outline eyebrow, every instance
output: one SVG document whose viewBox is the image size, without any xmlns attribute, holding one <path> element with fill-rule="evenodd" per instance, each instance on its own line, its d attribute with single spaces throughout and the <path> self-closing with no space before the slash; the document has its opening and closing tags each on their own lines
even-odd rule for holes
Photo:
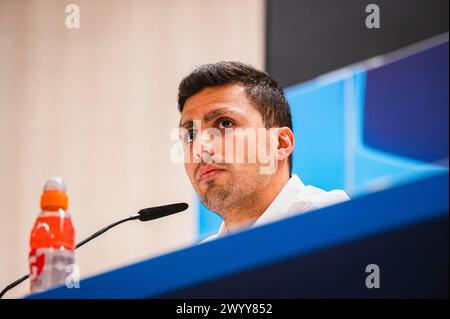
<svg viewBox="0 0 450 319">
<path fill-rule="evenodd" d="M 203 115 L 203 117 L 201 120 L 205 123 L 207 123 L 213 120 L 218 117 L 226 114 L 227 113 L 238 113 L 234 111 L 233 110 L 233 109 L 229 107 L 224 107 L 216 109 L 215 109 Z M 181 126 L 180 127 L 188 128 L 192 128 L 193 126 L 193 120 L 188 120 L 179 125 Z"/>
</svg>

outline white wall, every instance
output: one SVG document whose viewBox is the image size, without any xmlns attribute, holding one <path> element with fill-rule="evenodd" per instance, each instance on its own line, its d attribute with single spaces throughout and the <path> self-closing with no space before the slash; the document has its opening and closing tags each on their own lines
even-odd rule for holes
<svg viewBox="0 0 450 319">
<path fill-rule="evenodd" d="M 174 142 L 169 140 L 169 132 L 178 125 L 179 116 L 176 106 L 177 85 L 183 76 L 200 64 L 222 60 L 239 60 L 263 68 L 264 36 L 264 0 L 171 0 L 151 1 L 93 0 L 79 1 L 44 0 L 30 1 L 0 0 L 0 289 L 26 273 L 29 234 L 39 210 L 39 200 L 43 184 L 48 177 L 62 176 L 66 181 L 78 241 L 105 225 L 144 207 L 182 201 L 192 204 L 188 212 L 145 224 L 137 222 L 122 225 L 76 251 L 76 259 L 84 277 L 189 245 L 196 239 L 196 220 L 192 189 L 181 165 L 171 163 L 168 153 Z M 70 3 L 78 4 L 81 11 L 81 29 L 65 28 L 65 6 Z M 19 297 L 28 292 L 29 281 L 8 293 L 6 297 Z"/>
</svg>

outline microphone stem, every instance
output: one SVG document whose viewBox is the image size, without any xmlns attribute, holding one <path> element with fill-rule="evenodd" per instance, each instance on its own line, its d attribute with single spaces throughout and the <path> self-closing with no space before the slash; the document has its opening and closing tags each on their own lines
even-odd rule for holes
<svg viewBox="0 0 450 319">
<path fill-rule="evenodd" d="M 76 249 L 82 246 L 88 242 L 102 234 L 108 230 L 122 223 L 132 220 L 139 219 L 140 215 L 136 214 L 126 218 L 113 223 L 101 229 L 77 244 L 76 243 L 75 249 Z M 29 278 L 29 274 L 27 274 L 4 288 L 0 294 L 0 299 L 3 297 L 6 292 L 18 285 L 24 281 Z"/>
<path fill-rule="evenodd" d="M 128 221 L 140 218 L 139 217 L 139 215 L 135 215 L 131 216 L 116 222 L 105 227 L 101 229 L 85 239 L 78 243 L 75 247 L 75 249 L 76 249 L 82 246 L 88 242 L 102 234 L 108 230 L 118 225 L 127 221 Z"/>
<path fill-rule="evenodd" d="M 6 287 L 0 294 L 0 300 L 6 292 L 18 285 L 22 282 L 29 278 L 29 274 L 26 275 L 20 278 Z"/>
</svg>

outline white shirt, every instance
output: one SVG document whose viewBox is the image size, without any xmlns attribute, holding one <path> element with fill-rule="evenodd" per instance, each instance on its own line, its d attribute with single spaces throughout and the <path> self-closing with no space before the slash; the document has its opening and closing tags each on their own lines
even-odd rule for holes
<svg viewBox="0 0 450 319">
<path fill-rule="evenodd" d="M 338 190 L 326 191 L 310 185 L 305 186 L 299 177 L 294 174 L 289 180 L 266 210 L 256 221 L 251 227 L 255 227 L 289 217 L 295 215 L 304 213 L 309 211 L 345 201 L 350 199 L 348 195 L 342 190 Z M 201 242 L 209 241 L 228 234 L 228 232 L 223 221 L 217 234 L 215 234 L 208 237 Z"/>
</svg>

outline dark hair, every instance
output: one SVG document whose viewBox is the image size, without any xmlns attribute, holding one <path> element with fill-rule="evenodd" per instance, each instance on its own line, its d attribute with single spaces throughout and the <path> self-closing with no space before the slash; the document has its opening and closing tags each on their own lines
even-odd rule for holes
<svg viewBox="0 0 450 319">
<path fill-rule="evenodd" d="M 284 92 L 279 83 L 266 73 L 256 69 L 254 67 L 238 62 L 231 62 L 223 61 L 212 64 L 205 64 L 197 68 L 193 71 L 181 81 L 178 90 L 178 108 L 181 113 L 188 98 L 196 94 L 205 88 L 210 87 L 219 86 L 231 83 L 240 83 L 245 89 L 246 95 L 259 111 L 261 115 L 266 128 L 277 126 L 288 126 L 292 131 L 292 120 L 290 108 L 286 98 Z M 292 153 L 289 158 L 289 163 L 290 175 L 292 170 Z"/>
</svg>

